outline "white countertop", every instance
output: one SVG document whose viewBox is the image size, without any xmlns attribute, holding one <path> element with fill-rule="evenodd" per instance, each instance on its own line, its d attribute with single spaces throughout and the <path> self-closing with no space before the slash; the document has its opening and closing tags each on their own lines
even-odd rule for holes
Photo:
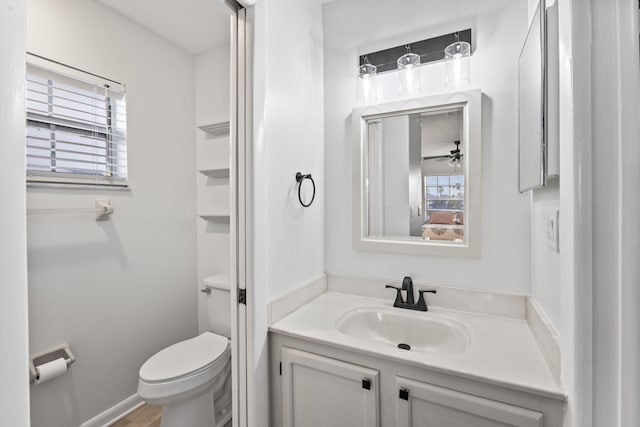
<svg viewBox="0 0 640 427">
<path fill-rule="evenodd" d="M 402 309 L 393 309 L 393 302 L 372 298 L 327 292 L 269 327 L 272 332 L 344 349 L 376 356 L 458 376 L 558 399 L 565 399 L 565 394 L 561 385 L 556 382 L 525 320 L 458 311 L 430 306 L 429 312 L 418 312 Z M 456 321 L 463 324 L 468 330 L 470 337 L 468 348 L 463 352 L 455 354 L 431 353 L 403 350 L 365 340 L 355 339 L 338 331 L 336 325 L 338 319 L 346 313 L 361 307 L 383 307 L 412 313 L 416 316 L 429 316 Z"/>
</svg>

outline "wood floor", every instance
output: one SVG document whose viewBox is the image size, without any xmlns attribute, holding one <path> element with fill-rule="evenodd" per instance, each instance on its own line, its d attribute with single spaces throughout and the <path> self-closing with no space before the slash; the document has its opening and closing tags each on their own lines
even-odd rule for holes
<svg viewBox="0 0 640 427">
<path fill-rule="evenodd" d="M 111 425 L 111 427 L 159 427 L 160 425 L 162 413 L 162 407 L 149 405 L 145 404 L 129 414 L 124 418 Z"/>
<path fill-rule="evenodd" d="M 162 412 L 162 407 L 145 404 L 129 414 L 115 423 L 110 425 L 110 427 L 160 427 Z M 232 427 L 232 420 L 229 420 L 225 425 L 225 427 Z"/>
</svg>

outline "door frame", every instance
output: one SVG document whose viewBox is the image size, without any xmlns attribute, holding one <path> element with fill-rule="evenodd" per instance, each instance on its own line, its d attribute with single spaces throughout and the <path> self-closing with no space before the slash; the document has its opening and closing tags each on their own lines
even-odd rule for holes
<svg viewBox="0 0 640 427">
<path fill-rule="evenodd" d="M 637 364 L 640 357 L 640 339 L 638 335 L 640 316 L 637 307 L 640 297 L 640 266 L 637 261 L 640 254 L 637 238 L 640 228 L 640 197 L 637 190 L 640 183 L 640 174 L 636 163 L 640 155 L 637 141 L 640 137 L 638 118 L 640 114 L 640 80 L 638 6 L 637 0 L 592 0 L 582 7 L 590 7 L 592 19 L 591 24 L 591 138 L 588 150 L 592 161 L 587 172 L 591 181 L 590 193 L 591 201 L 591 257 L 590 270 L 592 274 L 592 300 L 586 310 L 590 310 L 592 323 L 592 353 L 589 358 L 583 357 L 578 361 L 590 365 L 592 372 L 592 392 L 590 404 L 583 409 L 592 410 L 592 426 L 609 425 L 617 427 L 637 426 L 640 421 L 640 410 L 636 402 L 640 396 L 640 369 Z"/>
<path fill-rule="evenodd" d="M 252 64 L 253 48 L 252 19 L 252 8 L 247 9 L 233 0 L 224 0 L 225 4 L 232 9 L 231 25 L 230 106 L 230 229 L 231 272 L 232 284 L 230 291 L 231 305 L 232 391 L 232 414 L 234 427 L 248 427 L 248 389 L 249 385 L 247 355 L 251 325 L 250 320 L 253 306 L 252 277 L 252 168 L 252 85 L 253 81 Z M 240 302 L 240 296 L 244 291 L 244 301 Z"/>
<path fill-rule="evenodd" d="M 3 424 L 15 426 L 26 426 L 30 425 L 28 326 L 27 249 L 26 220 L 25 155 L 24 135 L 25 131 L 25 92 L 26 0 L 0 0 L 0 49 L 3 53 L 0 70 L 4 80 L 0 88 L 0 155 L 4 165 L 0 169 L 0 180 L 3 184 L 0 215 L 0 269 L 2 276 L 0 283 L 0 359 L 3 363 L 0 367 L 0 409 Z"/>
</svg>

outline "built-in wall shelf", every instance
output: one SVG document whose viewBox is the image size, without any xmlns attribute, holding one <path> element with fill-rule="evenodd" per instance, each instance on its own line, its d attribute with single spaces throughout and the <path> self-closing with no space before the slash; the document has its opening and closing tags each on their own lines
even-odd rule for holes
<svg viewBox="0 0 640 427">
<path fill-rule="evenodd" d="M 230 134 L 230 121 L 214 123 L 213 124 L 198 126 L 198 128 L 206 133 L 208 137 L 213 138 L 219 138 L 227 136 Z"/>
<path fill-rule="evenodd" d="M 200 169 L 199 172 L 209 177 L 216 178 L 229 178 L 230 173 L 230 169 L 228 167 L 226 168 L 220 168 L 204 169 Z"/>
<path fill-rule="evenodd" d="M 226 290 L 230 289 L 230 284 L 231 280 L 229 274 L 214 274 L 214 275 L 207 277 L 203 280 L 204 285 L 207 286 L 216 288 Z"/>
<path fill-rule="evenodd" d="M 206 220 L 207 221 L 213 222 L 226 223 L 230 222 L 230 216 L 229 214 L 217 213 L 211 213 L 209 214 L 199 214 L 199 217 Z"/>
</svg>

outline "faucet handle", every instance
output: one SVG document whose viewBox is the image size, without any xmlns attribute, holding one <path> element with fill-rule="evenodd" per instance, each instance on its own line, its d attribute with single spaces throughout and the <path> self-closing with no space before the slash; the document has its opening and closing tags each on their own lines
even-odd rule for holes
<svg viewBox="0 0 640 427">
<path fill-rule="evenodd" d="M 396 290 L 396 297 L 394 303 L 394 307 L 398 307 L 400 304 L 404 304 L 401 293 L 401 289 L 402 288 L 387 284 L 385 287 L 386 288 L 391 288 Z"/>
<path fill-rule="evenodd" d="M 436 290 L 424 289 L 420 289 L 418 290 L 419 294 L 419 298 L 417 303 L 416 304 L 418 310 L 423 311 L 428 311 L 428 307 L 424 298 L 424 293 L 437 293 L 437 291 Z"/>
</svg>

